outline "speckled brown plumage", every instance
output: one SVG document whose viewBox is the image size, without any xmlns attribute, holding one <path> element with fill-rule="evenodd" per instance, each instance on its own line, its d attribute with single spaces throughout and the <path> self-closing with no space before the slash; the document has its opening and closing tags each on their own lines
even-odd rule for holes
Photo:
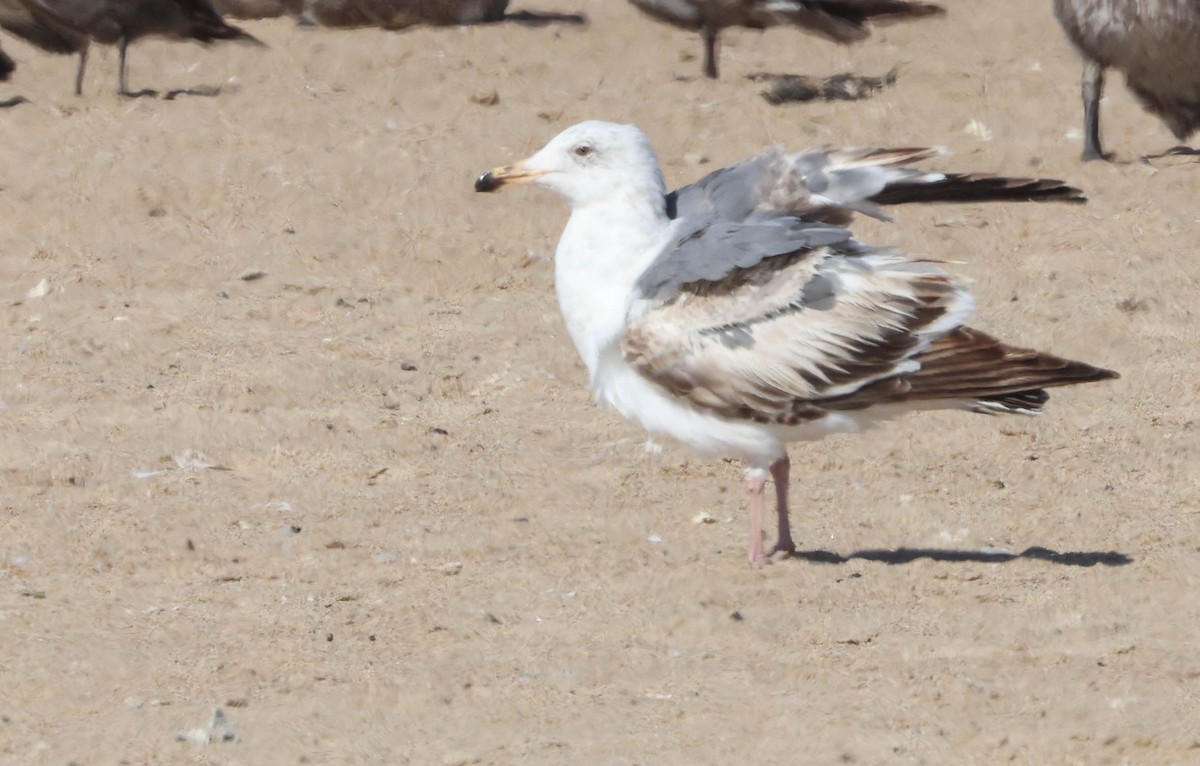
<svg viewBox="0 0 1200 766">
<path fill-rule="evenodd" d="M 1161 119 L 1180 142 L 1188 140 L 1200 125 L 1200 0 L 1054 0 L 1054 13 L 1069 39 L 1084 58 L 1083 91 L 1085 130 L 1083 160 L 1105 159 L 1099 135 L 1099 110 L 1104 82 L 1104 69 L 1113 68 L 1124 73 L 1128 87 L 1147 110 Z"/>
</svg>

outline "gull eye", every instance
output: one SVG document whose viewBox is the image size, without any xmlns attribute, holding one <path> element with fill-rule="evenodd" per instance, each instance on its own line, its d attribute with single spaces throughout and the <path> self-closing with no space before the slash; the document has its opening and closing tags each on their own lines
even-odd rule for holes
<svg viewBox="0 0 1200 766">
<path fill-rule="evenodd" d="M 573 153 L 578 157 L 582 158 L 591 155 L 594 151 L 592 147 L 586 144 L 582 144 L 577 146 L 573 149 Z"/>
</svg>

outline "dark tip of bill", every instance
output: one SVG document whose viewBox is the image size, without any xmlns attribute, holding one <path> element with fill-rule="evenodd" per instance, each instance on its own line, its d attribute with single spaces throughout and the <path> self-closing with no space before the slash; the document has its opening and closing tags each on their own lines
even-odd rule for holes
<svg viewBox="0 0 1200 766">
<path fill-rule="evenodd" d="M 474 188 L 476 192 L 492 192 L 496 190 L 500 187 L 500 183 L 490 171 L 484 173 L 476 180 Z"/>
</svg>

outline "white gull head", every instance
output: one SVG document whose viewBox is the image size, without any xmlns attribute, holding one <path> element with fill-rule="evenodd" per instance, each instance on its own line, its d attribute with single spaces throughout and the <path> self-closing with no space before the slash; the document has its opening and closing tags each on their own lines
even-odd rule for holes
<svg viewBox="0 0 1200 766">
<path fill-rule="evenodd" d="M 494 191 L 505 185 L 532 183 L 549 189 L 564 197 L 575 210 L 588 205 L 617 202 L 644 201 L 661 210 L 666 189 L 657 158 L 647 136 L 635 126 L 592 120 L 577 124 L 561 132 L 540 150 L 526 160 L 492 170 L 480 177 L 476 184 L 477 191 Z"/>
<path fill-rule="evenodd" d="M 599 372 L 603 358 L 619 353 L 617 345 L 626 325 L 636 280 L 663 247 L 673 227 L 665 211 L 665 183 L 649 139 L 637 126 L 587 120 L 563 131 L 530 158 L 486 172 L 476 181 L 476 191 L 495 191 L 506 185 L 531 184 L 545 187 L 564 197 L 571 206 L 571 215 L 557 246 L 555 283 L 561 309 L 573 342 L 589 371 L 593 388 L 603 402 L 606 388 Z"/>
</svg>

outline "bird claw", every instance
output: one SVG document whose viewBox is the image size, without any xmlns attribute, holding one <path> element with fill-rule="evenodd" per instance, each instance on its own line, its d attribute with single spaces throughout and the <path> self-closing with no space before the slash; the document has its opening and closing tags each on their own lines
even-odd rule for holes
<svg viewBox="0 0 1200 766">
<path fill-rule="evenodd" d="M 786 560 L 794 556 L 796 551 L 795 545 L 782 546 L 776 545 L 768 555 L 769 561 L 776 562 Z"/>
<path fill-rule="evenodd" d="M 770 564 L 786 560 L 794 556 L 796 549 L 793 544 L 787 544 L 783 545 L 777 544 L 768 552 L 764 552 L 761 548 L 756 551 L 751 551 L 748 559 L 750 564 L 754 566 Z"/>
</svg>

